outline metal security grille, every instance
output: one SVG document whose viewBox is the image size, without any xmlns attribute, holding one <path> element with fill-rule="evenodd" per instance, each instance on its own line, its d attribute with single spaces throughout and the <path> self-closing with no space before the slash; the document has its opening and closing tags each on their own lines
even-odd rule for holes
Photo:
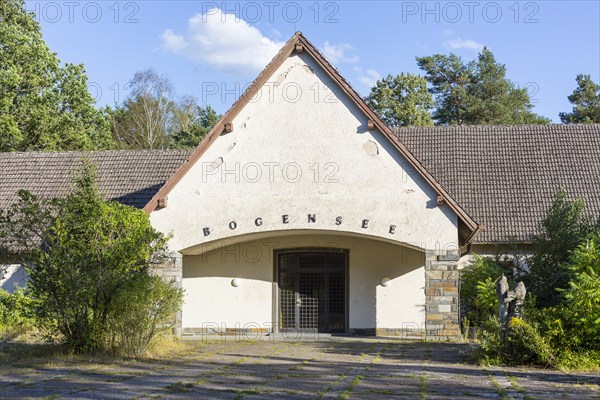
<svg viewBox="0 0 600 400">
<path fill-rule="evenodd" d="M 297 252 L 281 253 L 277 256 L 278 267 L 279 299 L 279 325 L 280 330 L 294 331 L 345 332 L 346 318 L 346 253 L 339 251 L 301 251 Z"/>
<path fill-rule="evenodd" d="M 345 273 L 336 273 L 334 272 L 329 274 L 329 292 L 328 290 L 329 297 L 328 308 L 329 322 L 329 330 L 335 332 L 343 332 L 345 325 Z"/>
<path fill-rule="evenodd" d="M 295 276 L 289 272 L 282 272 L 280 274 L 280 278 L 279 282 L 280 292 L 279 296 L 280 300 L 280 328 L 290 326 L 295 326 L 296 322 L 296 293 Z"/>
<path fill-rule="evenodd" d="M 298 273 L 298 281 L 299 279 L 298 289 L 299 303 L 298 301 L 299 323 L 298 328 L 301 330 L 317 330 L 319 327 L 319 317 L 320 313 L 319 306 L 324 303 L 324 287 L 323 289 L 324 273 Z"/>
</svg>

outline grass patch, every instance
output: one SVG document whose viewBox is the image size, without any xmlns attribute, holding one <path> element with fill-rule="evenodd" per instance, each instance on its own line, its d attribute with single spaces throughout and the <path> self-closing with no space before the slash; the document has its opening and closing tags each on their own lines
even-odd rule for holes
<svg viewBox="0 0 600 400">
<path fill-rule="evenodd" d="M 194 386 L 194 384 L 192 383 L 177 382 L 166 386 L 165 389 L 170 392 L 175 393 L 189 392 Z"/>
<path fill-rule="evenodd" d="M 340 394 L 339 399 L 342 400 L 346 400 L 352 392 L 357 385 L 361 382 L 363 378 L 362 375 L 357 375 L 352 381 L 349 386 L 349 387 Z"/>
<path fill-rule="evenodd" d="M 239 390 L 234 398 L 235 400 L 239 400 L 243 399 L 244 396 L 249 395 L 256 395 L 269 394 L 273 392 L 270 390 L 262 389 L 254 387 L 247 389 Z"/>
<path fill-rule="evenodd" d="M 499 395 L 501 396 L 503 400 L 507 400 L 509 399 L 507 391 L 500 384 L 486 369 L 486 372 L 490 381 L 496 388 Z"/>
<path fill-rule="evenodd" d="M 507 374 L 507 378 L 510 382 L 512 387 L 516 390 L 522 395 L 524 400 L 535 400 L 530 396 L 528 395 L 524 389 L 520 387 L 518 383 L 517 378 Z"/>
</svg>

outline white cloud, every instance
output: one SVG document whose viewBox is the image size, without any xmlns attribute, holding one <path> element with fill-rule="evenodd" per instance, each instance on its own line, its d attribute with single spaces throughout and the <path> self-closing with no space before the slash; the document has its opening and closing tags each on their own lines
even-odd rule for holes
<svg viewBox="0 0 600 400">
<path fill-rule="evenodd" d="M 203 14 L 196 14 L 188 20 L 187 33 L 179 34 L 170 28 L 161 35 L 161 46 L 164 50 L 181 55 L 216 70 L 237 74 L 250 75 L 262 70 L 284 44 L 283 42 L 272 40 L 262 34 L 259 30 L 233 14 L 226 14 L 216 7 Z"/>
<path fill-rule="evenodd" d="M 355 70 L 358 74 L 357 78 L 360 83 L 365 86 L 369 88 L 373 87 L 377 81 L 381 79 L 382 77 L 380 73 L 373 69 L 368 69 L 364 70 L 359 67 L 355 67 L 354 71 Z"/>
<path fill-rule="evenodd" d="M 355 54 L 349 55 L 345 52 L 354 50 L 353 46 L 347 43 L 333 44 L 328 41 L 325 41 L 323 49 L 323 53 L 330 62 L 334 64 L 343 63 L 355 63 L 359 61 L 359 57 Z"/>
<path fill-rule="evenodd" d="M 485 45 L 474 40 L 468 39 L 464 40 L 459 37 L 445 42 L 444 45 L 449 48 L 453 50 L 460 49 L 466 49 L 471 50 L 478 51 L 482 50 Z"/>
</svg>

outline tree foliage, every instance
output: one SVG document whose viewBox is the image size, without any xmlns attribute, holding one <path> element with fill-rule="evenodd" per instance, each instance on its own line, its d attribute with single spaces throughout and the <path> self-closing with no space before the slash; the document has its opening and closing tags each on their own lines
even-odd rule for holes
<svg viewBox="0 0 600 400">
<path fill-rule="evenodd" d="M 163 322 L 166 315 L 175 311 L 181 300 L 181 292 L 168 285 L 161 288 L 159 283 L 148 280 L 150 265 L 165 248 L 166 238 L 152 228 L 147 215 L 143 211 L 114 202 L 104 201 L 96 186 L 94 168 L 85 162 L 81 172 L 75 175 L 72 191 L 63 199 L 48 201 L 36 197 L 25 191 L 19 193 L 19 201 L 0 214 L 0 236 L 7 247 L 19 249 L 30 278 L 28 286 L 31 295 L 38 303 L 37 312 L 40 321 L 45 321 L 61 334 L 68 346 L 78 352 L 93 352 L 113 348 L 117 334 L 113 327 L 130 325 L 141 331 L 155 333 L 159 322 Z M 135 316 L 157 315 L 150 327 L 141 322 L 148 322 Z M 126 306 L 122 305 L 124 296 L 132 303 Z M 160 290 L 157 295 L 154 291 L 158 286 Z M 139 293 L 133 299 L 131 293 Z"/>
<path fill-rule="evenodd" d="M 443 125 L 474 125 L 527 124 L 548 123 L 549 120 L 532 112 L 533 105 L 526 89 L 520 88 L 506 77 L 506 69 L 505 65 L 498 63 L 490 49 L 484 48 L 478 55 L 477 59 L 466 63 L 456 54 L 444 55 L 439 54 L 426 57 L 417 57 L 417 64 L 426 73 L 425 78 L 431 85 L 430 92 L 436 96 L 436 107 L 433 116 L 437 123 Z"/>
<path fill-rule="evenodd" d="M 600 237 L 599 233 L 593 233 L 573 251 L 569 266 L 573 276 L 564 292 L 565 301 L 562 314 L 565 321 L 566 328 L 571 331 L 573 340 L 571 344 L 574 348 L 579 346 L 600 351 L 600 343 L 598 339 L 600 332 Z"/>
<path fill-rule="evenodd" d="M 195 103 L 193 99 L 186 102 L 182 102 L 176 110 L 176 125 L 171 136 L 171 148 L 195 148 L 199 143 L 219 121 L 221 117 L 210 105 L 203 107 Z"/>
<path fill-rule="evenodd" d="M 433 98 L 427 89 L 427 83 L 425 79 L 419 76 L 407 73 L 395 76 L 389 75 L 387 77 L 377 81 L 370 94 L 367 98 L 367 102 L 372 109 L 377 112 L 383 121 L 390 126 L 430 126 L 434 124 L 430 112 L 434 105 Z"/>
<path fill-rule="evenodd" d="M 528 265 L 523 271 L 528 293 L 523 317 L 511 319 L 509 332 L 504 336 L 497 318 L 488 313 L 487 319 L 478 322 L 480 345 L 473 355 L 490 363 L 533 364 L 564 368 L 571 368 L 597 371 L 600 367 L 600 266 L 600 224 L 587 217 L 582 199 L 570 200 L 564 190 L 560 190 L 541 225 L 541 233 L 535 242 L 534 253 L 528 260 Z M 489 299 L 495 289 L 489 285 L 479 285 L 477 290 L 472 290 L 472 284 L 461 286 L 461 304 L 471 304 Z M 479 264 L 478 268 L 470 267 L 462 271 L 466 277 L 475 276 L 472 271 L 479 271 L 480 276 L 488 270 Z"/>
<path fill-rule="evenodd" d="M 470 325 L 475 326 L 481 326 L 489 317 L 497 314 L 498 310 L 498 300 L 495 290 L 495 286 L 498 279 L 504 274 L 510 275 L 508 270 L 503 269 L 493 258 L 477 256 L 474 262 L 462 269 L 460 275 L 460 295 L 461 301 L 460 308 L 462 320 L 466 317 Z"/>
<path fill-rule="evenodd" d="M 584 199 L 569 199 L 565 190 L 561 189 L 557 194 L 547 215 L 541 223 L 539 236 L 535 238 L 534 255 L 529 259 L 528 266 L 529 270 L 525 276 L 525 282 L 529 292 L 536 296 L 538 306 L 545 307 L 555 305 L 562 301 L 563 297 L 557 289 L 566 289 L 572 276 L 571 271 L 566 264 L 569 260 L 572 252 L 595 227 L 593 221 L 586 217 Z"/>
<path fill-rule="evenodd" d="M 196 99 L 191 96 L 184 96 L 181 100 L 177 98 L 171 82 L 166 76 L 162 76 L 152 69 L 136 72 L 130 84 L 131 92 L 122 104 L 111 111 L 113 136 L 119 148 L 138 149 L 189 148 L 195 147 L 206 134 L 218 121 L 220 117 L 209 105 L 205 108 L 198 105 Z"/>
<path fill-rule="evenodd" d="M 26 12 L 24 4 L 21 0 L 1 0 L 0 5 L 0 90 L 0 151 L 102 149 L 112 148 L 112 142 L 108 117 L 103 113 L 95 108 L 94 101 L 87 87 L 87 77 L 83 65 L 68 64 L 61 66 L 57 55 L 50 50 L 42 37 L 40 26 L 35 20 L 33 15 Z"/>
<path fill-rule="evenodd" d="M 118 108 L 113 115 L 113 132 L 115 140 L 121 148 L 148 149 L 159 149 L 168 147 L 169 138 L 168 134 L 173 123 L 173 116 L 174 104 L 172 99 L 174 94 L 173 86 L 167 78 L 159 75 L 152 68 L 144 71 L 136 72 L 129 84 L 131 91 L 129 95 L 125 100 L 122 107 Z"/>
<path fill-rule="evenodd" d="M 454 54 L 447 55 L 433 55 L 433 56 L 417 58 L 417 64 L 426 74 L 426 79 L 432 86 L 430 90 L 435 96 L 436 108 L 434 112 L 433 117 L 438 124 L 461 125 L 465 123 L 465 115 L 468 109 L 468 91 L 473 82 L 474 77 L 471 69 L 471 65 L 465 65 L 461 58 Z"/>
<path fill-rule="evenodd" d="M 564 112 L 559 113 L 562 123 L 600 123 L 600 85 L 593 82 L 590 75 L 580 74 L 576 76 L 577 87 L 568 98 L 569 102 L 574 106 L 571 113 Z"/>
</svg>

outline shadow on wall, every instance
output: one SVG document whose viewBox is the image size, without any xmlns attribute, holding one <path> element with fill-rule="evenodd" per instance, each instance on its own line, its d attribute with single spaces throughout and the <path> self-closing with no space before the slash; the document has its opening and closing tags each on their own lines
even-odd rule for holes
<svg viewBox="0 0 600 400">
<path fill-rule="evenodd" d="M 342 249 L 348 251 L 349 263 L 348 279 L 350 327 L 354 328 L 395 327 L 399 321 L 421 322 L 417 316 L 424 311 L 424 253 L 401 245 L 360 237 L 309 234 L 267 238 L 239 243 L 221 248 L 205 254 L 192 256 L 183 255 L 183 280 L 187 296 L 202 297 L 204 293 L 195 293 L 196 288 L 208 286 L 223 299 L 211 298 L 212 302 L 225 302 L 231 299 L 231 294 L 237 292 L 241 293 L 252 288 L 262 287 L 266 283 L 271 284 L 276 278 L 275 251 L 284 249 L 292 251 L 302 249 Z M 231 292 L 234 278 L 240 286 Z M 263 295 L 271 297 L 270 290 Z"/>
<path fill-rule="evenodd" d="M 8 293 L 12 293 L 19 288 L 23 288 L 26 284 L 28 280 L 28 275 L 24 267 L 18 264 L 0 264 L 0 289 L 7 291 Z"/>
<path fill-rule="evenodd" d="M 249 279 L 273 282 L 275 274 L 275 251 L 316 250 L 349 250 L 350 275 L 355 274 L 361 277 L 365 284 L 369 282 L 381 285 L 381 279 L 386 278 L 392 281 L 424 265 L 424 253 L 416 249 L 363 237 L 346 236 L 331 234 L 304 234 L 300 235 L 275 236 L 258 240 L 250 240 L 226 246 L 215 247 L 201 255 L 183 255 L 183 279 L 212 277 Z"/>
</svg>

